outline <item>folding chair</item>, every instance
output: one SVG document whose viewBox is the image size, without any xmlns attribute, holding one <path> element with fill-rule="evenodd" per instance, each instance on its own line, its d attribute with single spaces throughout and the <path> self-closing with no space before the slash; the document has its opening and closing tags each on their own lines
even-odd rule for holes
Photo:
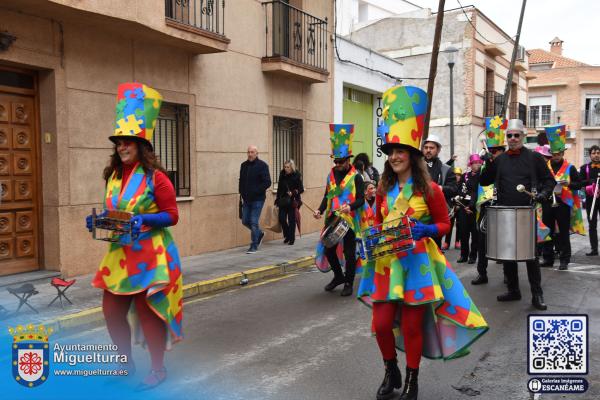
<svg viewBox="0 0 600 400">
<path fill-rule="evenodd" d="M 16 288 L 7 288 L 7 291 L 12 294 L 19 299 L 19 305 L 15 313 L 15 314 L 19 312 L 20 308 L 25 305 L 32 309 L 36 314 L 38 311 L 28 303 L 30 297 L 39 293 L 31 283 L 26 283 Z"/>
<path fill-rule="evenodd" d="M 75 279 L 68 281 L 64 280 L 61 278 L 56 277 L 51 280 L 50 284 L 55 287 L 58 293 L 56 297 L 49 303 L 48 308 L 58 299 L 60 301 L 61 307 L 64 309 L 63 301 L 62 300 L 63 298 L 71 304 L 73 304 L 68 298 L 65 293 L 76 281 Z"/>
</svg>

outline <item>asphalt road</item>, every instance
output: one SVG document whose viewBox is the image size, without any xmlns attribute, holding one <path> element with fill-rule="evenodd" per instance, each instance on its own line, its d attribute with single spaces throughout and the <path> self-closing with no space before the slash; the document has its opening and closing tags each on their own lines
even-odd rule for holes
<svg viewBox="0 0 600 400">
<path fill-rule="evenodd" d="M 193 300 L 185 306 L 185 340 L 166 355 L 169 379 L 161 388 L 155 390 L 155 395 L 184 399 L 373 399 L 383 376 L 383 368 L 376 342 L 370 333 L 370 311 L 353 297 L 341 298 L 338 290 L 328 294 L 322 289 L 332 276 L 311 270 L 275 280 L 248 286 L 206 298 Z M 531 306 L 525 267 L 520 270 L 521 288 L 524 298 L 520 302 L 498 303 L 494 297 L 504 291 L 500 265 L 490 262 L 490 284 L 475 287 L 469 283 L 475 274 L 473 265 L 454 264 L 455 269 L 490 326 L 490 330 L 472 346 L 470 356 L 447 362 L 422 360 L 420 376 L 420 399 L 529 399 L 526 348 L 528 314 L 538 312 Z M 592 386 L 585 395 L 544 395 L 535 399 L 600 399 L 600 266 L 594 264 L 599 260 L 581 258 L 589 264 L 576 263 L 573 269 L 566 272 L 543 268 L 543 286 L 549 313 L 589 313 L 590 374 L 586 377 Z M 78 336 L 77 341 L 109 341 L 104 328 Z M 138 380 L 143 377 L 143 365 L 147 363 L 147 354 L 138 347 L 135 356 L 138 367 Z M 399 353 L 401 371 L 404 371 L 404 355 Z M 452 250 L 448 258 L 453 262 L 457 255 Z"/>
</svg>

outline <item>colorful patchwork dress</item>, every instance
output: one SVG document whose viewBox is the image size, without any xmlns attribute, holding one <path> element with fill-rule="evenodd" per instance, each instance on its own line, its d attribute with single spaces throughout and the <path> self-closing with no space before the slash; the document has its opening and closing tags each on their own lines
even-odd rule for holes
<svg viewBox="0 0 600 400">
<path fill-rule="evenodd" d="M 468 354 L 468 346 L 488 331 L 488 325 L 473 302 L 457 276 L 432 238 L 426 237 L 416 241 L 415 248 L 409 251 L 384 257 L 368 263 L 364 266 L 358 293 L 359 299 L 369 306 L 374 302 L 402 302 L 408 305 L 427 305 L 423 329 L 423 356 L 433 359 L 452 359 Z M 427 204 L 422 195 L 413 192 L 412 181 L 408 181 L 400 192 L 398 183 L 381 198 L 380 211 L 384 223 L 400 217 L 405 214 L 425 224 L 434 223 Z M 404 340 L 401 329 L 394 329 L 397 348 L 404 351 Z M 395 321 L 395 328 L 400 328 L 402 307 L 398 307 L 398 314 Z M 443 196 L 439 185 L 433 184 L 434 196 Z"/>
<path fill-rule="evenodd" d="M 338 187 L 336 183 L 333 168 L 327 179 L 327 195 L 327 207 L 324 213 L 325 217 L 325 225 L 321 232 L 321 235 L 326 228 L 333 217 L 332 211 L 339 209 L 344 204 L 350 204 L 354 202 L 356 198 L 356 192 L 355 179 L 357 172 L 353 165 Z M 316 265 L 319 270 L 324 273 L 329 272 L 331 268 L 325 254 L 325 247 L 320 239 L 316 248 Z M 347 214 L 340 214 L 340 217 L 346 221 L 354 232 L 357 239 L 360 238 L 360 213 L 357 209 Z M 343 252 L 343 241 L 340 241 L 336 248 L 336 253 L 342 269 L 345 267 L 345 258 Z"/>
<path fill-rule="evenodd" d="M 168 328 L 172 342 L 176 342 L 182 339 L 182 322 L 183 314 L 181 265 L 178 250 L 168 228 L 156 228 L 144 227 L 138 238 L 131 244 L 111 243 L 92 282 L 92 286 L 120 295 L 133 295 L 145 291 L 149 307 L 163 320 Z M 154 186 L 154 174 L 146 174 L 139 163 L 133 170 L 124 186 L 121 178 L 114 172 L 107 184 L 104 203 L 106 209 L 132 212 L 136 215 L 156 213 L 160 211 L 155 201 Z"/>
<path fill-rule="evenodd" d="M 566 186 L 562 186 L 559 196 L 563 203 L 571 208 L 570 219 L 570 232 L 582 235 L 586 235 L 582 215 L 581 198 L 579 196 Z M 572 165 L 565 160 L 563 160 L 563 164 L 555 174 L 552 168 L 549 160 L 548 163 L 548 167 L 556 181 L 566 181 L 569 185 L 571 181 L 570 172 Z"/>
</svg>

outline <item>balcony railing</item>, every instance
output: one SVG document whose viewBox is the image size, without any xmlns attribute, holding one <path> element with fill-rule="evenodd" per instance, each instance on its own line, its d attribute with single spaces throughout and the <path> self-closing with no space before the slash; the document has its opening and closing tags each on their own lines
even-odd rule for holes
<svg viewBox="0 0 600 400">
<path fill-rule="evenodd" d="M 225 0 L 165 0 L 165 14 L 166 18 L 187 26 L 198 29 L 214 33 L 218 35 L 224 36 L 224 14 Z"/>
<path fill-rule="evenodd" d="M 530 128 L 534 128 L 539 130 L 543 130 L 547 126 L 561 123 L 561 116 L 562 112 L 557 110 L 553 111 L 549 113 L 540 113 L 539 108 L 535 107 L 530 107 L 528 111 L 527 126 Z"/>
<path fill-rule="evenodd" d="M 583 122 L 582 126 L 587 127 L 600 127 L 600 109 L 596 110 L 593 108 L 591 109 L 583 110 L 582 122 Z"/>
<path fill-rule="evenodd" d="M 511 120 L 512 119 L 520 119 L 527 127 L 527 106 L 521 103 L 517 102 L 512 102 L 511 101 L 509 111 Z"/>
<path fill-rule="evenodd" d="M 485 91 L 485 116 L 491 116 L 500 115 L 502 108 L 503 103 L 504 95 L 501 94 L 494 91 Z"/>
<path fill-rule="evenodd" d="M 266 11 L 266 57 L 283 57 L 301 64 L 321 70 L 327 70 L 327 43 L 328 39 L 327 26 L 327 19 L 320 19 L 279 0 L 262 3 Z"/>
</svg>

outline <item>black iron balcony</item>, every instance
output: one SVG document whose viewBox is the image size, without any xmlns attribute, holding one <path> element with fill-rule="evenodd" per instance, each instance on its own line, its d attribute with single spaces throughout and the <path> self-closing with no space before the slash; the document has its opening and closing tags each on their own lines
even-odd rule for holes
<svg viewBox="0 0 600 400">
<path fill-rule="evenodd" d="M 213 33 L 217 35 L 224 36 L 224 23 L 225 25 L 224 14 L 225 0 L 165 0 L 165 15 L 167 19 L 192 28 Z"/>
<path fill-rule="evenodd" d="M 485 116 L 491 116 L 500 115 L 502 108 L 503 103 L 504 95 L 501 94 L 494 91 L 485 91 L 485 99 L 484 97 L 485 105 Z"/>
<path fill-rule="evenodd" d="M 262 3 L 265 9 L 266 29 L 265 45 L 266 49 L 266 56 L 262 59 L 264 72 L 275 72 L 311 82 L 325 82 L 328 74 L 327 67 L 328 56 L 327 51 L 328 34 L 327 29 L 327 18 L 323 19 L 318 18 L 279 0 Z"/>
<path fill-rule="evenodd" d="M 585 127 L 600 127 L 600 107 L 594 107 L 590 109 L 583 110 L 582 122 L 582 126 Z"/>
</svg>

